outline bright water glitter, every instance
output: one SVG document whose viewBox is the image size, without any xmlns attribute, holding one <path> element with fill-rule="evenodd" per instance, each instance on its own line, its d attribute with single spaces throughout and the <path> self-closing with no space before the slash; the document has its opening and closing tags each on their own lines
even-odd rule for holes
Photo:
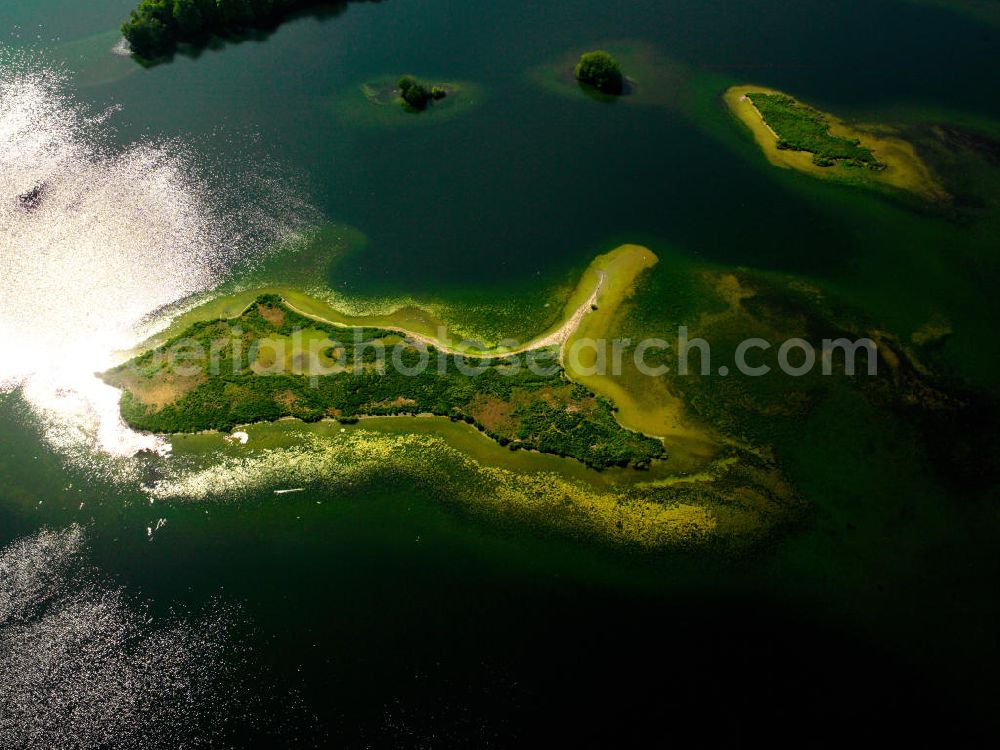
<svg viewBox="0 0 1000 750">
<path fill-rule="evenodd" d="M 123 148 L 112 145 L 109 121 L 115 110 L 96 113 L 75 101 L 65 76 L 37 67 L 31 59 L 0 54 L 0 255 L 0 388 L 8 390 L 21 385 L 49 443 L 60 450 L 86 455 L 95 448 L 116 457 L 162 447 L 160 439 L 128 430 L 120 420 L 117 404 L 119 393 L 93 376 L 115 363 L 115 351 L 133 346 L 164 322 L 154 314 L 163 306 L 211 289 L 252 264 L 313 217 L 294 190 L 278 182 L 270 165 L 254 164 L 254 171 L 268 177 L 210 173 L 201 158 L 179 141 L 143 142 Z M 19 197 L 37 190 L 37 206 L 28 206 Z"/>
<path fill-rule="evenodd" d="M 232 696 L 220 703 L 216 685 L 226 669 L 224 659 L 230 616 L 217 612 L 194 623 L 180 618 L 154 622 L 143 604 L 135 602 L 120 589 L 110 586 L 87 563 L 86 534 L 79 525 L 60 531 L 43 530 L 0 551 L 0 750 L 32 750 L 44 748 L 173 748 L 203 746 L 211 741 L 193 722 L 198 716 L 213 716 L 227 708 Z"/>
</svg>

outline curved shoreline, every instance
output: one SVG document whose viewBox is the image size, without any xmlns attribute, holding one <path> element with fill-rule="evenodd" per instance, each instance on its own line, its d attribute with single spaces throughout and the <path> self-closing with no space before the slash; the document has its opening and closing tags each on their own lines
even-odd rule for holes
<svg viewBox="0 0 1000 750">
<path fill-rule="evenodd" d="M 399 326 L 387 325 L 379 325 L 380 328 L 405 335 L 409 339 L 431 346 L 446 354 L 482 359 L 514 355 L 544 348 L 559 346 L 560 360 L 566 343 L 579 327 L 584 317 L 596 304 L 597 299 L 607 277 L 607 273 L 601 269 L 598 273 L 598 281 L 593 291 L 586 301 L 577 307 L 573 314 L 556 329 L 546 334 L 539 335 L 527 342 L 512 349 L 501 347 L 482 351 L 459 349 L 453 347 L 437 338 L 419 333 Z M 290 309 L 306 318 L 322 323 L 346 329 L 364 327 L 331 320 L 306 312 L 282 296 L 283 303 Z"/>
<path fill-rule="evenodd" d="M 561 321 L 522 344 L 511 342 L 509 346 L 495 346 L 488 348 L 474 342 L 453 344 L 444 325 L 439 325 L 437 336 L 418 332 L 410 328 L 375 319 L 354 322 L 331 308 L 331 314 L 325 315 L 308 311 L 316 309 L 311 298 L 294 293 L 270 292 L 286 309 L 307 321 L 343 330 L 373 328 L 401 336 L 407 344 L 415 343 L 434 349 L 441 355 L 483 360 L 496 360 L 526 352 L 547 350 L 556 352 L 565 378 L 576 384 L 591 378 L 580 378 L 567 351 L 568 346 L 579 341 L 582 334 L 590 330 L 595 340 L 607 339 L 612 335 L 606 325 L 584 323 L 596 317 L 606 321 L 631 294 L 639 275 L 658 262 L 656 255 L 646 248 L 636 245 L 622 245 L 607 253 L 597 256 L 583 273 L 565 306 Z M 642 429 L 642 425 L 625 423 L 616 412 L 612 417 L 620 429 L 663 443 L 665 436 Z M 235 314 L 213 317 L 218 322 L 237 319 L 252 310 L 259 302 L 259 296 L 241 306 Z M 231 313 L 233 309 L 231 302 L 224 303 L 226 311 Z M 242 294 L 232 301 L 242 301 Z M 167 345 L 164 341 L 153 346 Z M 213 320 L 208 316 L 200 320 Z"/>
<path fill-rule="evenodd" d="M 562 347 L 580 326 L 590 309 L 598 304 L 602 296 L 613 293 L 618 287 L 629 288 L 642 270 L 656 262 L 656 256 L 644 246 L 625 244 L 596 257 L 584 271 L 564 305 L 560 320 L 526 342 L 512 347 L 489 345 L 468 338 L 456 343 L 443 340 L 432 332 L 446 333 L 451 324 L 428 309 L 409 304 L 376 314 L 344 314 L 318 293 L 286 285 L 260 285 L 203 300 L 191 307 L 185 307 L 172 316 L 165 316 L 163 328 L 135 346 L 118 352 L 123 361 L 159 346 L 194 323 L 210 320 L 230 320 L 240 317 L 251 307 L 260 294 L 274 294 L 296 313 L 321 323 L 342 328 L 381 328 L 433 346 L 445 354 L 484 358 L 507 356 L 552 346 Z"/>
</svg>

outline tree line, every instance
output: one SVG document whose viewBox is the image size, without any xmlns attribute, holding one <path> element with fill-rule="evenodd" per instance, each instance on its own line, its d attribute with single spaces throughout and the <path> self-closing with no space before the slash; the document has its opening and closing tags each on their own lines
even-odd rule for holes
<svg viewBox="0 0 1000 750">
<path fill-rule="evenodd" d="M 175 51 L 179 43 L 200 44 L 214 34 L 224 34 L 243 29 L 264 28 L 274 25 L 290 12 L 316 6 L 343 6 L 350 0 L 143 0 L 122 25 L 121 30 L 136 55 L 149 60 L 168 55 Z"/>
</svg>

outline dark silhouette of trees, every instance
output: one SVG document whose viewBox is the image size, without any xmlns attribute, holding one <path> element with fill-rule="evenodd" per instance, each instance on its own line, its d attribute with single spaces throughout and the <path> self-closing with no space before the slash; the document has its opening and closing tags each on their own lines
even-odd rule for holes
<svg viewBox="0 0 1000 750">
<path fill-rule="evenodd" d="M 430 101 L 443 99 L 446 95 L 446 91 L 442 88 L 435 86 L 429 89 L 411 76 L 404 76 L 397 84 L 404 102 L 415 110 L 425 110 Z"/>
<path fill-rule="evenodd" d="M 223 35 L 251 29 L 264 29 L 275 26 L 286 16 L 296 11 L 325 6 L 332 8 L 342 7 L 351 0 L 143 0 L 130 14 L 129 19 L 122 24 L 121 30 L 135 55 L 145 60 L 153 60 L 167 56 L 175 52 L 179 44 L 203 45 L 215 34 Z"/>
</svg>

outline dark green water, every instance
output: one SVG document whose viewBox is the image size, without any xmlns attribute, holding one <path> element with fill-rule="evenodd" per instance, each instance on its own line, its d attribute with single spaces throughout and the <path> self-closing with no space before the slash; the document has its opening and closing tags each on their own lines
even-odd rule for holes
<svg viewBox="0 0 1000 750">
<path fill-rule="evenodd" d="M 270 487 L 245 501 L 165 505 L 153 511 L 136 484 L 103 479 L 48 448 L 17 393 L 0 402 L 0 545 L 48 526 L 87 522 L 93 563 L 162 616 L 178 606 L 196 613 L 218 598 L 240 607 L 234 637 L 252 652 L 233 678 L 251 697 L 256 724 L 233 720 L 221 733 L 237 746 L 479 747 L 558 742 L 644 744 L 688 740 L 730 744 L 752 738 L 820 745 L 867 736 L 883 741 L 997 728 L 989 712 L 997 691 L 996 488 L 958 483 L 928 459 L 926 435 L 847 396 L 832 400 L 774 442 L 790 476 L 815 509 L 800 527 L 736 560 L 694 552 L 639 555 L 508 523 L 470 516 L 439 491 L 392 472 L 336 491 L 274 496 Z M 952 112 L 996 126 L 1000 116 L 997 32 L 956 13 L 898 2 L 640 2 L 491 3 L 450 0 L 387 0 L 350 5 L 344 14 L 295 18 L 264 39 L 231 43 L 74 92 L 97 106 L 122 105 L 111 119 L 119 142 L 177 137 L 211 164 L 217 180 L 278 165 L 324 220 L 354 226 L 369 239 L 364 250 L 333 263 L 327 282 L 350 295 L 524 300 L 570 278 L 597 253 L 625 240 L 706 262 L 799 274 L 846 299 L 904 338 L 936 315 L 954 327 L 939 365 L 965 387 L 994 391 L 998 215 L 986 207 L 955 218 L 772 170 L 715 103 L 701 125 L 668 108 L 613 106 L 561 97 L 532 84 L 527 72 L 574 49 L 622 39 L 640 39 L 724 84 L 751 81 L 785 90 L 839 114 L 872 117 L 886 111 Z M 486 92 L 482 104 L 440 125 L 383 129 L 353 126 L 338 115 L 334 100 L 366 80 L 402 72 L 475 81 Z M 17 24 L 8 45 L 51 48 L 110 30 L 126 15 L 131 0 L 43 0 L 0 8 L 0 34 Z M 169 521 L 150 543 L 144 529 L 159 516 Z M 989 417 L 968 429 L 995 430 Z"/>
</svg>

